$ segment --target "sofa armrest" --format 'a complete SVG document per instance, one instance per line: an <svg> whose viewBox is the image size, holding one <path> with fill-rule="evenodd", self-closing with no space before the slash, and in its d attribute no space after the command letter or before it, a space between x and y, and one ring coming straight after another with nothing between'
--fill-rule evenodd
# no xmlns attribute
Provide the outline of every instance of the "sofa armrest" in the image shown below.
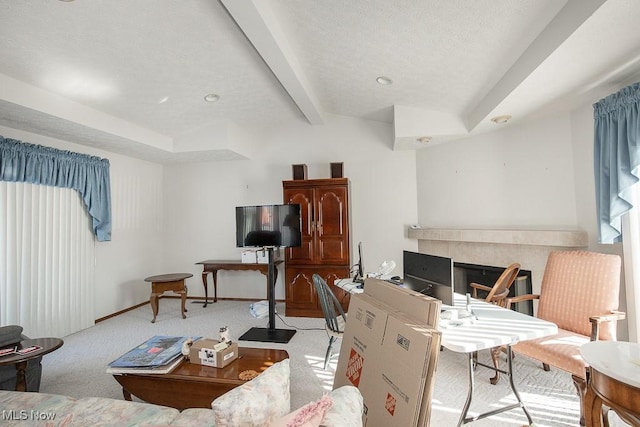
<svg viewBox="0 0 640 427"><path fill-rule="evenodd" d="M626 315L624 312L612 311L611 313L603 315L598 315L589 317L589 321L591 322L592 328L590 340L594 341L598 340L600 324L604 322L616 321L625 319Z"/></svg>
<svg viewBox="0 0 640 427"><path fill-rule="evenodd" d="M506 308L509 309L511 308L511 304L530 300L539 299L541 295L535 294L525 294L527 295L522 295L509 298L506 299Z"/></svg>
<svg viewBox="0 0 640 427"><path fill-rule="evenodd" d="M23 339L22 336L23 327L16 325L9 325L0 327L0 347L1 347L20 342Z"/></svg>

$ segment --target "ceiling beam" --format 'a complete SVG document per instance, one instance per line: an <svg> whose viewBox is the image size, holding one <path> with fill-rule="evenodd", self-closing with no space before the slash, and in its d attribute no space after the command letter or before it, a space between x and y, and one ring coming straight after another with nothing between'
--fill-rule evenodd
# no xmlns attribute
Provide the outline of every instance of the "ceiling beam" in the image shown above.
<svg viewBox="0 0 640 427"><path fill-rule="evenodd" d="M274 15L265 2L250 0L221 0L222 3L284 88L303 114L311 124L320 124L324 123L317 99L311 88L301 67L283 31Z"/></svg>
<svg viewBox="0 0 640 427"><path fill-rule="evenodd" d="M581 26L607 0L568 0L566 4L497 83L489 92L466 116L467 129L472 130L485 119L502 102L541 64Z"/></svg>

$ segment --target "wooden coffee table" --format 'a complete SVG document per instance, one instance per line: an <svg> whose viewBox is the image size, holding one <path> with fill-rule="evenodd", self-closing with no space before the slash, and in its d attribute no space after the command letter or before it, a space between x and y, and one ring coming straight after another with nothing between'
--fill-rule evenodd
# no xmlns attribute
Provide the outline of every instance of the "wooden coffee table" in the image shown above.
<svg viewBox="0 0 640 427"><path fill-rule="evenodd" d="M180 410L197 407L206 408L211 408L211 402L216 398L238 386L246 382L238 378L239 373L246 370L254 370L260 373L275 363L288 358L288 354L285 350L239 347L239 357L224 368L215 368L191 363L184 361L169 374L113 374L114 378L122 385L124 398L128 400L132 400L132 395L146 402L172 407Z"/></svg>

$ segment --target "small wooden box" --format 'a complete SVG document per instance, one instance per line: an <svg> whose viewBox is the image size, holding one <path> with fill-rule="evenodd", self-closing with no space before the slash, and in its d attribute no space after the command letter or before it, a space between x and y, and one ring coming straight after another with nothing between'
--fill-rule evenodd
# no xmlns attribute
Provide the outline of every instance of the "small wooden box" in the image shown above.
<svg viewBox="0 0 640 427"><path fill-rule="evenodd" d="M307 178L307 165L305 164L293 164L292 166L293 178L295 180L306 180Z"/></svg>
<svg viewBox="0 0 640 427"><path fill-rule="evenodd" d="M330 163L331 174L331 178L342 178L343 176L343 162L338 162L340 163Z"/></svg>

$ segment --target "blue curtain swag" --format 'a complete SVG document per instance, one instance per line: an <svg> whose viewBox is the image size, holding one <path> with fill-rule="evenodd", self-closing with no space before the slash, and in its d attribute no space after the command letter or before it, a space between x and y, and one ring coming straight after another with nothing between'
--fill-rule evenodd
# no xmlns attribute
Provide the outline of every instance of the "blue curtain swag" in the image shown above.
<svg viewBox="0 0 640 427"><path fill-rule="evenodd" d="M79 192L91 218L93 231L98 241L111 241L111 217L110 184L109 163L108 159L32 144L0 136L0 181L21 182L74 189Z"/></svg>
<svg viewBox="0 0 640 427"><path fill-rule="evenodd" d="M632 208L634 186L640 179L640 82L626 87L617 92L602 99L593 105L594 111L594 155L596 198L600 243L614 243L622 241L622 216Z"/></svg>

